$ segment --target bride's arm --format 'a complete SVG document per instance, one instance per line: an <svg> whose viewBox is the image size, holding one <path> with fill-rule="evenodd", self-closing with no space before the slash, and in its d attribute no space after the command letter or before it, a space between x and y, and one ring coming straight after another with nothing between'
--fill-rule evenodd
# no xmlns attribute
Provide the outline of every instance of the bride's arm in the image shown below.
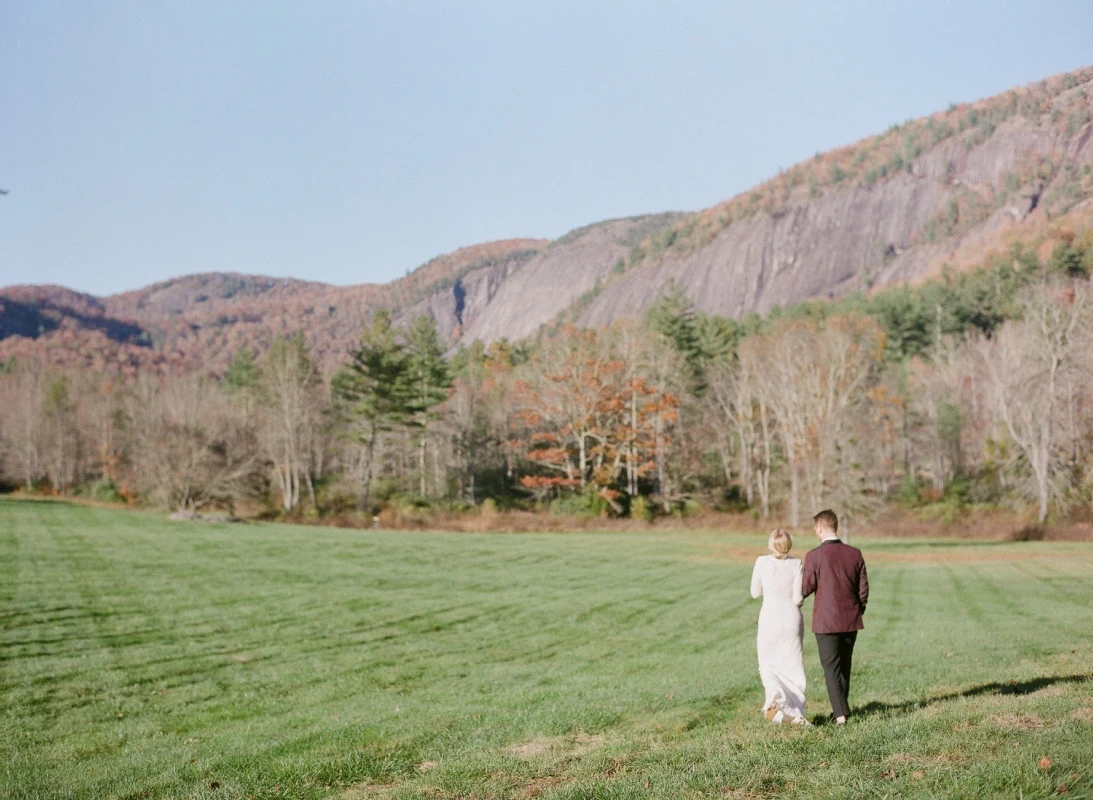
<svg viewBox="0 0 1093 800"><path fill-rule="evenodd" d="M803 594L802 590L803 578L803 567L799 560L794 577L792 592L792 597L793 601L797 606L801 606L803 602Z"/></svg>
<svg viewBox="0 0 1093 800"><path fill-rule="evenodd" d="M762 595L762 583L760 571L760 567L762 562L762 556L756 562L753 571L751 582L751 595L753 599L759 599Z"/></svg>

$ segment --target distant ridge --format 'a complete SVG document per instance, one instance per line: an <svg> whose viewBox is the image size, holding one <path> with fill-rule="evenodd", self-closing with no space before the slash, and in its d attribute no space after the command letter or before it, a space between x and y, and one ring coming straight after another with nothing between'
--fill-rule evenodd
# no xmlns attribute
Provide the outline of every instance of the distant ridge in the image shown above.
<svg viewBox="0 0 1093 800"><path fill-rule="evenodd" d="M400 321L428 313L449 342L522 338L561 318L592 327L642 313L670 286L680 287L702 311L735 317L813 298L835 297L938 274L945 265L962 269L1016 239L1032 240L1059 225L1093 216L1093 67L1087 67L975 102L961 104L797 164L760 186L701 212L656 214L591 224L555 240L517 239L470 246L439 257L391 284L339 287L305 281L221 273L187 276L100 300L58 287L10 287L0 290L0 360L10 356L121 369L200 367L219 374L239 348L262 349L277 334L303 330L324 366L331 368L344 358L372 309L389 307Z"/></svg>

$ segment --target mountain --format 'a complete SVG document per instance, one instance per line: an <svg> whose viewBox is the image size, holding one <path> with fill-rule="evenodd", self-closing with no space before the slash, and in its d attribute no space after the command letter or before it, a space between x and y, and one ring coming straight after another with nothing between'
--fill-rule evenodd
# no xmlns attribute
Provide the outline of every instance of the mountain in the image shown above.
<svg viewBox="0 0 1093 800"><path fill-rule="evenodd" d="M52 286L17 286L0 289L0 359L43 359L52 363L79 364L128 372L151 366L160 369L201 367L222 374L235 353L244 348L263 350L276 335L304 331L312 350L325 368L332 369L344 360L372 311L377 308L412 309L438 295L451 296L454 285L485 270L502 270L522 261L545 243L524 239L471 246L434 259L404 278L385 285L367 284L343 287L316 282L229 273L205 273L164 281L141 289L100 299ZM128 335L104 335L107 321ZM458 335L450 326L444 333Z"/></svg>
<svg viewBox="0 0 1093 800"><path fill-rule="evenodd" d="M100 300L57 287L0 288L0 357L41 358L133 370L150 364L162 369L198 365L219 373L242 346L261 349L276 335L304 329L314 351L328 369L343 360L372 309L387 306L401 322L428 313L449 342L522 338L559 319L595 327L641 313L672 285L681 288L702 311L737 317L816 297L836 297L897 282L923 280L949 266L962 269L1015 240L1037 240L1075 219L1093 218L1093 70L1092 66L940 112L797 164L760 186L701 212L656 214L586 225L554 241L519 239L470 246L439 257L390 284L340 287L305 281L221 273L188 276Z"/></svg>
<svg viewBox="0 0 1093 800"><path fill-rule="evenodd" d="M564 311L576 298L600 284L634 247L689 215L675 213L664 213L596 223L573 231L553 242L542 243L535 249L528 249L498 263L471 270L452 284L430 294L415 305L404 307L406 316L429 312L437 321L442 332L455 331L458 338L468 341L479 339L487 342L505 338L518 339L532 334L543 324Z"/></svg>
<svg viewBox="0 0 1093 800"><path fill-rule="evenodd" d="M138 325L121 321L109 315L103 303L97 298L61 287L45 285L39 286L12 287L4 290L0 300L0 339L15 336L34 338L49 334L63 328L98 330L108 338L120 343L139 343L142 339L145 331Z"/></svg>
<svg viewBox="0 0 1093 800"><path fill-rule="evenodd" d="M944 265L967 266L1017 233L1031 237L1064 214L1087 207L1093 195L1093 69L1084 69L973 104L955 107L797 165L754 190L682 221L647 243L623 272L600 289L577 314L580 324L596 326L640 311L670 283L677 283L701 310L736 317L817 297L831 297L902 281L911 281L938 274Z"/></svg>

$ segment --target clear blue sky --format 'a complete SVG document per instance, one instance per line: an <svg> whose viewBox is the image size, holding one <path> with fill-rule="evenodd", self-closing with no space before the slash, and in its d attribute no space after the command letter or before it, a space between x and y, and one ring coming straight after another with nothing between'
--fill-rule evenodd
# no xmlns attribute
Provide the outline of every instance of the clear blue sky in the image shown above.
<svg viewBox="0 0 1093 800"><path fill-rule="evenodd" d="M472 243L519 236L555 237L576 226L607 218L672 209L696 210L730 197L813 153L857 140L897 122L1093 62L1093 2L929 1L696 2L499 0L495 2L104 2L5 0L0 5L0 186L11 192L0 199L0 283L58 283L102 295L197 271L227 270L346 283L390 280L438 254Z"/></svg>

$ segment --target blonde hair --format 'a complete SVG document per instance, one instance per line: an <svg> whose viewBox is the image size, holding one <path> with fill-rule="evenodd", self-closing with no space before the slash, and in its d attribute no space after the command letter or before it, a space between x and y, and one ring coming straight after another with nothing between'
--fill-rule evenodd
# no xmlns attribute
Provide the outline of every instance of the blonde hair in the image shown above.
<svg viewBox="0 0 1093 800"><path fill-rule="evenodd" d="M787 530L779 528L772 532L768 540L768 548L772 556L778 559L783 559L787 557L792 547L792 538L790 534Z"/></svg>

